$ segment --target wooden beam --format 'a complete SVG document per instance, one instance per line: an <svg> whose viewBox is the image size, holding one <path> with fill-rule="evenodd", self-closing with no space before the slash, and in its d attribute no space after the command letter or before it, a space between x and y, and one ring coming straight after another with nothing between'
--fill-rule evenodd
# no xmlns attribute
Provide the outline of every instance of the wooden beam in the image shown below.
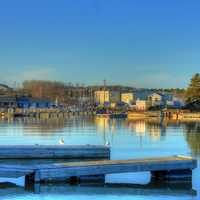
<svg viewBox="0 0 200 200"><path fill-rule="evenodd" d="M47 159L63 159L61 158L68 159L109 159L110 157L110 148L102 145L0 145L0 159L38 159L42 158Z"/></svg>
<svg viewBox="0 0 200 200"><path fill-rule="evenodd" d="M197 161L191 157L175 156L170 157L150 158L142 159L120 160L107 160L80 162L71 162L51 164L35 165L0 165L0 174L4 174L4 177L9 177L25 175L31 178L35 182L40 182L44 181L49 182L58 182L60 181L81 179L89 180L91 175L91 180L98 177L102 177L107 174L119 173L123 173L140 172L149 171L156 177L160 180L159 176L160 177L164 176L170 178L171 176L176 178L176 180L180 180L187 179L192 177L192 170L197 167Z"/></svg>
<svg viewBox="0 0 200 200"><path fill-rule="evenodd" d="M151 158L145 159L119 160L92 161L86 162L80 162L64 163L58 164L42 165L38 165L37 168L40 172L40 180L47 181L52 181L58 179L58 180L65 177L67 179L70 177L75 176L79 177L83 176L106 175L106 174L121 173L140 172L149 171L153 172L160 171L164 172L173 170L180 171L187 170L191 171L197 167L197 161L191 158L182 157L178 156L174 156L172 157ZM183 173L179 174L177 172L177 177L181 176L182 179L184 175ZM188 172L187 175L188 178Z"/></svg>

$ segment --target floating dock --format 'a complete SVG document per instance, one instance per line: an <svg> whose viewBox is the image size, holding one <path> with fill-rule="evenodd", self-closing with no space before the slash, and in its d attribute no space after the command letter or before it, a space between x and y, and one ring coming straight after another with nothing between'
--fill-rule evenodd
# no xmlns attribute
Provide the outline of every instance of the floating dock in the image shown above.
<svg viewBox="0 0 200 200"><path fill-rule="evenodd" d="M72 162L60 163L44 165L33 165L29 166L19 165L0 165L0 176L7 177L15 177L26 176L26 182L57 182L62 181L77 182L77 183L86 181L105 181L105 175L109 174L118 173L124 173L139 172L150 171L154 180L173 180L180 181L187 180L191 181L192 177L192 170L197 167L197 161L191 157L177 156L170 157L151 158L143 159L119 160L107 160L80 162Z"/></svg>
<svg viewBox="0 0 200 200"><path fill-rule="evenodd" d="M110 148L106 146L102 145L0 145L0 159L109 159L110 157Z"/></svg>

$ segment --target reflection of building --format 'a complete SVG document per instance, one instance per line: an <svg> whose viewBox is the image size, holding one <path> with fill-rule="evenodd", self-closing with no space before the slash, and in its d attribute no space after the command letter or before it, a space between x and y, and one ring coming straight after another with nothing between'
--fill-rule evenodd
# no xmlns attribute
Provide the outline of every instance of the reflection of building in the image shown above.
<svg viewBox="0 0 200 200"><path fill-rule="evenodd" d="M146 126L146 122L143 120L140 120L136 121L129 121L128 124L129 128L135 133L140 136L145 136Z"/></svg>
<svg viewBox="0 0 200 200"><path fill-rule="evenodd" d="M145 136L146 126L146 124L144 120L143 121L141 120L142 121L137 121L135 124L135 130L136 134L140 135L141 136Z"/></svg>
<svg viewBox="0 0 200 200"><path fill-rule="evenodd" d="M104 133L109 129L109 118L103 117L97 117L96 116L95 121L97 127L97 131Z"/></svg>
<svg viewBox="0 0 200 200"><path fill-rule="evenodd" d="M159 140L161 135L161 128L159 126L155 125L148 125L147 130L148 133L151 138L151 139L155 140Z"/></svg>
<svg viewBox="0 0 200 200"><path fill-rule="evenodd" d="M153 140L160 140L161 136L164 136L165 130L165 128L159 122L152 121L138 120L136 121L132 121L128 122L129 128L138 136L143 136L147 135Z"/></svg>
<svg viewBox="0 0 200 200"><path fill-rule="evenodd" d="M122 93L121 96L121 101L125 103L130 105L131 104L133 103L134 98L133 93L129 92L130 93Z"/></svg>

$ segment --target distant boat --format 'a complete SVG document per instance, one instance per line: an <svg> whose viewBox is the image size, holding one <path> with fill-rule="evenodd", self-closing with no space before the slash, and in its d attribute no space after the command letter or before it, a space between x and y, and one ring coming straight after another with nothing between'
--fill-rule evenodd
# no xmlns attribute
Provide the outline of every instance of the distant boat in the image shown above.
<svg viewBox="0 0 200 200"><path fill-rule="evenodd" d="M59 140L59 144L64 145L64 143L65 143L63 138Z"/></svg>
<svg viewBox="0 0 200 200"><path fill-rule="evenodd" d="M96 116L101 117L111 118L114 119L114 118L119 119L117 118L122 119L128 118L127 117L127 113L107 113L106 111L102 110L103 111L98 111L96 112Z"/></svg>

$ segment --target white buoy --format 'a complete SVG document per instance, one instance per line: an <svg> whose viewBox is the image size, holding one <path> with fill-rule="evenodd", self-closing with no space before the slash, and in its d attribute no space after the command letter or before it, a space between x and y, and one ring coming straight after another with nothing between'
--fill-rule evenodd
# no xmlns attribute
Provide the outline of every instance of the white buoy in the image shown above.
<svg viewBox="0 0 200 200"><path fill-rule="evenodd" d="M64 145L64 139L63 138L59 140L59 144Z"/></svg>

